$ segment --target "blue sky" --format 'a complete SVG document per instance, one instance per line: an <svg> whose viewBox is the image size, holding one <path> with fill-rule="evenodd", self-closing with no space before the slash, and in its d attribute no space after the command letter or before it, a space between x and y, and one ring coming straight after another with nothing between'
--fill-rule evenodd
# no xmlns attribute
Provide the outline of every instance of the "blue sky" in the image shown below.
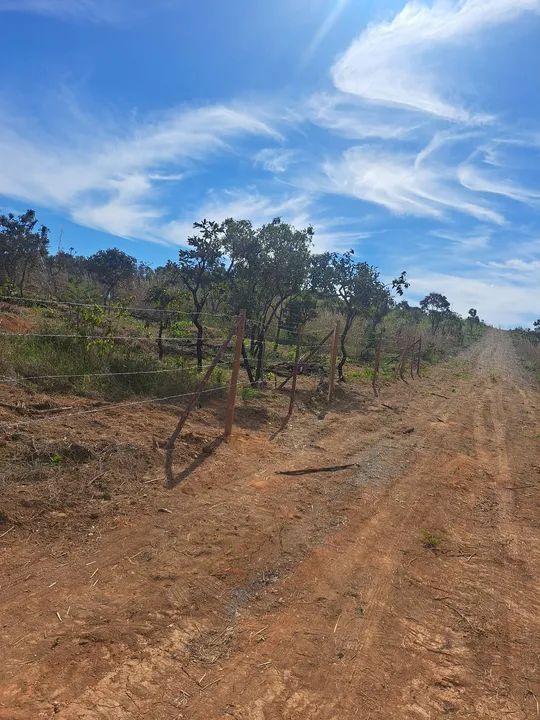
<svg viewBox="0 0 540 720"><path fill-rule="evenodd" d="M115 245L154 265L174 257L197 219L249 218L258 225L278 215L299 227L314 224L316 249L355 250L359 257L377 265L388 279L406 268L412 282L408 300L414 301L431 291L443 292L461 314L474 305L484 319L496 325L530 324L540 313L540 52L540 0L447 0L419 2L388 0L103 0L0 0L2 43L0 47L0 210L19 212L31 206L51 229L52 249L72 247L84 254Z"/></svg>

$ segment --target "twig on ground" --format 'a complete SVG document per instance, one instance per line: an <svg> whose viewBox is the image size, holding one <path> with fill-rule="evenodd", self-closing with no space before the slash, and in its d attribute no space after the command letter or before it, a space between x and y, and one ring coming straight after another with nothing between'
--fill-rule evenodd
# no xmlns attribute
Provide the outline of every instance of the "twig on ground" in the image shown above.
<svg viewBox="0 0 540 720"><path fill-rule="evenodd" d="M276 474L290 476L296 476L308 474L313 474L321 472L332 472L344 470L353 467L359 467L358 463L350 463L348 464L324 467L313 468L309 468L298 470L281 471L277 471Z"/></svg>

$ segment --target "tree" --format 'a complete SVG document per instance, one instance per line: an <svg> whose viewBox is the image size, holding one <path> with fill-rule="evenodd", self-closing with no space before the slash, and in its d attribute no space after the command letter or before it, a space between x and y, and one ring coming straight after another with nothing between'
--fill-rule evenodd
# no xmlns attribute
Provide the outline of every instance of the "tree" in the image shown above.
<svg viewBox="0 0 540 720"><path fill-rule="evenodd" d="M204 330L201 315L209 300L214 285L221 277L224 270L224 225L216 222L205 219L193 224L198 233L188 238L187 243L190 249L180 249L177 267L181 283L186 287L191 296L193 304L192 321L197 331L196 350L198 372L202 370Z"/></svg>
<svg viewBox="0 0 540 720"><path fill-rule="evenodd" d="M450 304L446 296L439 293L432 292L425 297L419 304L423 311L427 313L430 319L432 331L435 335L444 316L450 311Z"/></svg>
<svg viewBox="0 0 540 720"><path fill-rule="evenodd" d="M540 336L540 319L538 319L533 322L533 324L534 332L539 334Z"/></svg>
<svg viewBox="0 0 540 720"><path fill-rule="evenodd" d="M343 369L347 359L346 339L354 321L359 316L367 317L371 309L391 300L388 290L380 280L378 270L365 262L358 262L353 258L355 251L351 250L341 255L336 253L324 253L314 258L312 277L313 286L332 304L336 305L338 310L344 317L344 325L340 338L341 357L338 366L339 381L345 381Z"/></svg>
<svg viewBox="0 0 540 720"><path fill-rule="evenodd" d="M310 248L314 231L310 226L302 231L276 218L255 231L248 221L226 220L226 250L231 262L225 273L231 288L231 301L236 311L242 307L248 308L252 339L251 348L257 362L254 381L263 380L263 360L266 336L273 321L277 318L285 303L302 292L307 282L310 264ZM247 369L246 354L244 360Z"/></svg>
<svg viewBox="0 0 540 720"><path fill-rule="evenodd" d="M136 275L138 266L135 258L116 248L110 248L112 249L102 250L87 258L87 264L88 272L98 280L103 286L105 291L104 293L105 305L111 302L115 297L119 284L134 279Z"/></svg>
<svg viewBox="0 0 540 720"><path fill-rule="evenodd" d="M169 310L171 303L178 299L178 292L166 285L155 285L149 288L145 296L145 301L156 307L158 314L159 327L157 344L158 348L158 356L159 360L163 360L164 350L162 336L165 328L169 327L171 319L171 313Z"/></svg>
<svg viewBox="0 0 540 720"><path fill-rule="evenodd" d="M36 229L38 222L34 210L29 209L17 217L12 213L5 215L0 215L0 284L10 282L17 287L21 298L24 291L24 285L27 278L28 271L37 260L46 256L49 242L48 228L43 225Z"/></svg>
<svg viewBox="0 0 540 720"><path fill-rule="evenodd" d="M469 327L469 331L472 336L474 326L476 326L480 323L480 319L478 316L477 310L475 308L471 308L468 312L467 321Z"/></svg>

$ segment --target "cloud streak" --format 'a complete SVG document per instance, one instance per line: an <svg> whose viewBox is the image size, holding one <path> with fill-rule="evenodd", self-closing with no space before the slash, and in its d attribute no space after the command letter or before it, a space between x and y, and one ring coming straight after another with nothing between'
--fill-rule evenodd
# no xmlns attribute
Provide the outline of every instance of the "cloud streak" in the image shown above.
<svg viewBox="0 0 540 720"><path fill-rule="evenodd" d="M440 53L461 46L474 36L491 28L511 21L527 11L540 12L540 0L464 0L458 1L438 0L430 6L419 2L408 2L400 13L390 21L371 25L363 31L333 67L332 74L335 85L340 91L377 103L397 105L456 122L485 123L492 119L486 114L472 112L452 100L440 87L441 76L434 71L440 60Z"/></svg>
<svg viewBox="0 0 540 720"><path fill-rule="evenodd" d="M444 167L416 163L416 155L402 151L392 151L367 145L348 148L338 160L328 161L322 166L326 179L326 190L381 205L396 214L442 219L450 211L462 213L483 221L499 224L504 224L504 216L487 205L472 202L467 193L460 189L451 172Z"/></svg>
<svg viewBox="0 0 540 720"><path fill-rule="evenodd" d="M279 135L256 112L219 105L198 108L170 111L158 119L142 123L124 133L110 133L102 137L76 136L64 138L26 130L23 134L14 121L0 120L0 156L4 159L0 168L0 194L28 202L67 211L75 222L124 237L142 237L148 222L161 216L166 210L160 206L160 187L165 183L182 181L183 171L195 161L201 162L213 154L228 152L229 143L251 134L279 139Z"/></svg>

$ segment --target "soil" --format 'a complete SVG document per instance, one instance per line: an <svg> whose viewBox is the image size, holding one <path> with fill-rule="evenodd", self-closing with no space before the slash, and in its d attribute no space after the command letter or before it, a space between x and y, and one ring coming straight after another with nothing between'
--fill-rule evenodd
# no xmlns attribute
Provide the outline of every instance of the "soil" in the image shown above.
<svg viewBox="0 0 540 720"><path fill-rule="evenodd" d="M160 441L170 432L176 409L139 407L41 423L41 433L22 428L4 437L2 449L7 474L0 515L2 664L0 675L0 719L124 720L150 718L158 720L328 720L408 718L537 718L540 713L540 514L540 392L534 380L521 369L508 334L491 330L471 349L452 360L426 370L422 378L385 387L379 400L373 400L366 385L346 385L328 410L304 388L300 406L285 429L278 431L286 397L274 396L241 406L233 442L219 444L220 403L209 404L194 416L175 457L181 481L172 491L162 488ZM15 408L47 401L8 387L1 419L21 420ZM83 401L54 397L59 406ZM280 472L304 469L311 472L286 476Z"/></svg>

